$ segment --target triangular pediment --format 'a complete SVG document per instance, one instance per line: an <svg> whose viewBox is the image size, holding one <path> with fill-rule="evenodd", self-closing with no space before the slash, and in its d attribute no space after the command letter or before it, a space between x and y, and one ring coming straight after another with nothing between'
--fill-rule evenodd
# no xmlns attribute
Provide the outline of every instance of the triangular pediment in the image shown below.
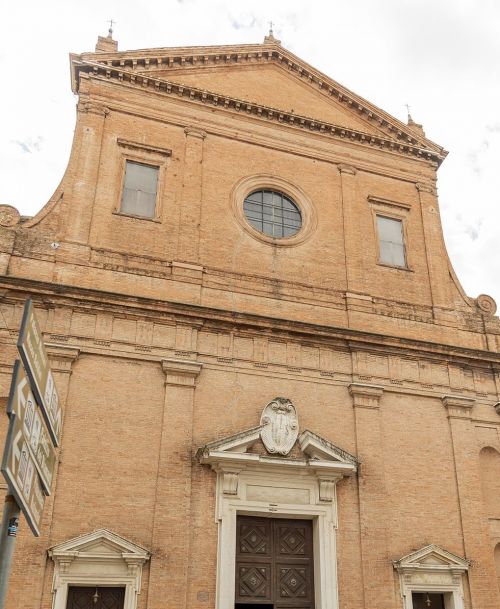
<svg viewBox="0 0 500 609"><path fill-rule="evenodd" d="M180 70L157 70L156 77L166 79L181 84L193 86L221 94L302 116L306 116L340 126L379 136L386 135L383 130L362 119L359 114L343 106L341 102L329 96L325 96L322 92L294 73L285 71L277 64L273 62L265 64L226 66L215 67L210 69L199 68Z"/></svg>
<svg viewBox="0 0 500 609"><path fill-rule="evenodd" d="M273 466L308 467L317 471L321 470L326 473L337 474L341 476L354 474L357 470L358 463L355 457L317 434L306 430L299 435L295 446L288 456L279 456L267 454L261 439L261 432L264 426L258 426L208 443L197 451L197 456L201 463L208 464L218 467L246 465Z"/></svg>
<svg viewBox="0 0 500 609"><path fill-rule="evenodd" d="M275 120L293 127L302 126L310 130L388 149L394 152L432 159L440 163L446 155L446 151L410 126L403 123L320 72L277 43L268 41L264 44L147 49L138 51L87 53L72 56L73 90L78 91L78 72L85 71L99 78L100 72L95 66L102 65L104 77L128 82L160 92L172 92L195 102L201 100L224 110L244 108L250 115Z"/></svg>
<svg viewBox="0 0 500 609"><path fill-rule="evenodd" d="M410 553L404 556L399 560L394 562L394 566L400 571L431 570L467 570L469 565L468 561L434 544L431 544Z"/></svg>
<svg viewBox="0 0 500 609"><path fill-rule="evenodd" d="M144 548L128 540L117 534L106 529L101 529L76 537L54 546L49 550L49 555L56 556L63 554L76 554L79 556L99 556L110 558L114 556L121 557L125 554L128 557L134 557L146 559L149 557L149 552Z"/></svg>

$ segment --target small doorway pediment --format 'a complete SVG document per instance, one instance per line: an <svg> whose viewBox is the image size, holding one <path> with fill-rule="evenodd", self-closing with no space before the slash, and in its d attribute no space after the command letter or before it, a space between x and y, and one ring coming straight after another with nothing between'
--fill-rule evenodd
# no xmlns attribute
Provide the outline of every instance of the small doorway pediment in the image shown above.
<svg viewBox="0 0 500 609"><path fill-rule="evenodd" d="M435 544L430 544L416 551L409 553L394 563L395 568L400 572L422 571L431 570L429 571L444 570L453 570L464 571L468 569L469 563L466 559L461 558Z"/></svg>
<svg viewBox="0 0 500 609"><path fill-rule="evenodd" d="M149 551L135 543L107 529L100 529L55 545L47 551L54 562L54 579L53 583L54 597L53 609L66 609L76 602L84 602L92 588L92 594L96 594L97 604L106 596L107 601L113 601L118 609L135 609L137 605L137 596L140 592L143 565L151 556Z"/></svg>
<svg viewBox="0 0 500 609"><path fill-rule="evenodd" d="M463 595L462 576L469 568L469 561L454 554L432 543L408 554L393 563L400 576L401 592L405 609L463 609Z"/></svg>

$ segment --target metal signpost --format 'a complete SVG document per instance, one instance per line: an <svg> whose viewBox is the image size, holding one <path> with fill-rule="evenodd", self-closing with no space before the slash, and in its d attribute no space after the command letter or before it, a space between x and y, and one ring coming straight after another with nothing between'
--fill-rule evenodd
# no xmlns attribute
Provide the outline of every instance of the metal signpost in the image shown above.
<svg viewBox="0 0 500 609"><path fill-rule="evenodd" d="M61 429L62 415L59 399L42 336L34 311L31 299L26 302L17 345L25 368L29 377L33 391L43 414L54 445L58 447Z"/></svg>
<svg viewBox="0 0 500 609"><path fill-rule="evenodd" d="M28 379L20 361L18 359L15 364L10 395L7 409L7 413L11 420L15 417L15 423L11 426L18 431L14 437L13 446L21 436L27 445L35 464L45 494L50 495L56 460L56 454L43 419L37 406L29 385Z"/></svg>
<svg viewBox="0 0 500 609"><path fill-rule="evenodd" d="M26 304L17 345L24 365L17 359L14 368L7 408L9 420L7 436L0 469L9 487L9 493L6 497L0 535L0 609L4 608L7 587L20 512L22 511L34 535L39 536L45 498L51 491L56 462L55 446L59 446L61 429L62 413L51 369L31 299Z"/></svg>

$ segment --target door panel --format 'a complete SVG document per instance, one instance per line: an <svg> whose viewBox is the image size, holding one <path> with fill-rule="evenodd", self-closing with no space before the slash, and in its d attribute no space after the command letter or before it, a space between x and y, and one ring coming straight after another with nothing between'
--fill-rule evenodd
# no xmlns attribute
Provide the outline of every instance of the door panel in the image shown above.
<svg viewBox="0 0 500 609"><path fill-rule="evenodd" d="M444 609L444 595L441 593L412 593L413 609Z"/></svg>
<svg viewBox="0 0 500 609"><path fill-rule="evenodd" d="M236 575L236 603L244 603L249 606L269 605L276 609L314 609L314 599L312 531L312 521L305 520L275 519L241 516L237 520Z"/></svg>
<svg viewBox="0 0 500 609"><path fill-rule="evenodd" d="M125 589L122 587L111 588L113 587L97 587L69 587L68 594L67 609L123 609L124 603L124 595ZM93 598L97 590L97 603Z"/></svg>

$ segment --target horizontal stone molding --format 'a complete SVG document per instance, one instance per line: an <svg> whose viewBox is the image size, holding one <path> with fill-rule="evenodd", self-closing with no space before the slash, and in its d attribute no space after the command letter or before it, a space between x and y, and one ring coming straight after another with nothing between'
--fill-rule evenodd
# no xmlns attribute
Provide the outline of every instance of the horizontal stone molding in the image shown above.
<svg viewBox="0 0 500 609"><path fill-rule="evenodd" d="M143 151L144 152L157 154L165 156L172 156L172 150L165 148L127 140L118 137L117 142L118 146L131 149Z"/></svg>

